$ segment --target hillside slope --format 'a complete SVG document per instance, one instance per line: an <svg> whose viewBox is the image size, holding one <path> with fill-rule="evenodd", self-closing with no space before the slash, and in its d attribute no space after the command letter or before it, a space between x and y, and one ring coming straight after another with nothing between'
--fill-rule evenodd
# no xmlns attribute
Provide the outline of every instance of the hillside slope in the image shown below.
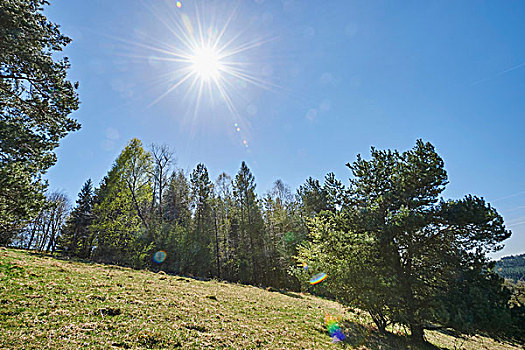
<svg viewBox="0 0 525 350"><path fill-rule="evenodd" d="M496 260L495 269L499 275L507 279L510 279L517 283L518 280L525 281L525 254L520 254L520 255L504 257L497 261Z"/></svg>
<svg viewBox="0 0 525 350"><path fill-rule="evenodd" d="M395 330L399 335L384 336L377 333L375 328L365 315L345 310L340 304L303 294L271 292L255 287L213 281L205 282L181 277L117 267L68 261L17 250L0 248L0 349L130 349L158 348L211 349L225 348L230 349L332 349L341 348L378 349L398 349L411 348L406 342L401 330ZM498 343L486 338L459 339L437 332L427 332L426 336L435 345L428 348L495 349L518 349L518 346ZM341 317L343 329L348 337L348 342L333 345L322 322L326 312Z"/></svg>

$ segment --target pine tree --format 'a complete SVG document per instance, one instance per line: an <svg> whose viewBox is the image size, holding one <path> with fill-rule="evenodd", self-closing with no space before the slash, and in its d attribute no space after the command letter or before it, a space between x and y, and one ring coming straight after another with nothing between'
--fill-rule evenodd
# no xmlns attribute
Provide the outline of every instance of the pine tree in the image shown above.
<svg viewBox="0 0 525 350"><path fill-rule="evenodd" d="M0 5L0 245L8 244L17 232L33 217L37 215L45 200L43 193L48 184L41 179L45 173L56 161L56 156L53 151L59 144L59 140L71 132L79 129L80 125L68 116L78 108L78 99L74 85L66 79L67 71L70 65L67 58L57 59L56 53L62 50L71 40L60 33L59 26L49 21L43 14L43 7L49 2L42 0L3 0Z"/></svg>
<svg viewBox="0 0 525 350"><path fill-rule="evenodd" d="M215 221L214 254L216 258L217 272L217 277L235 281L235 269L234 264L236 253L234 246L238 246L238 242L233 242L234 238L231 234L231 218L233 210L232 181L230 176L223 172L218 177L215 183L214 217Z"/></svg>
<svg viewBox="0 0 525 350"><path fill-rule="evenodd" d="M431 324L454 327L458 332L469 333L475 330L495 333L495 328L502 332L508 324L509 310L504 308L509 298L491 270L486 254L501 249L501 243L511 235L505 228L501 216L481 198L466 196L463 200L439 202L439 197L448 181L444 163L431 144L418 140L414 148L405 152L372 150L372 160L366 161L359 156L356 162L348 165L354 175L348 189L343 189L338 181L330 180L328 203L339 204L331 211L324 211L310 222L310 242L301 249L300 258L308 262L312 270L318 269L329 274L324 286L344 303L362 308L369 312L380 330L384 330L389 322L401 323L409 327L415 341L422 342L425 328ZM497 315L501 323L492 328L474 316L484 313L472 309L473 305L491 310L490 314ZM460 295L464 303L447 302ZM463 283L467 279L471 293L458 292L467 290ZM491 291L485 295L475 292L484 288Z"/></svg>
<svg viewBox="0 0 525 350"><path fill-rule="evenodd" d="M207 168L202 164L198 164L190 176L192 202L194 213L192 227L188 235L185 240L186 258L183 265L186 271L198 276L211 277L213 263L211 252L212 234L215 228L212 210L213 190L213 185L209 178Z"/></svg>
<svg viewBox="0 0 525 350"><path fill-rule="evenodd" d="M170 222L172 222L186 228L191 224L191 208L190 185L188 180L182 171L178 170L173 172L170 177L166 196L164 212L164 219Z"/></svg>
<svg viewBox="0 0 525 350"><path fill-rule="evenodd" d="M90 234L89 227L93 220L93 213L94 197L93 188L91 179L87 179L78 195L76 205L68 219L61 238L59 242L59 249L64 255L85 258L89 258L91 253L93 236Z"/></svg>
<svg viewBox="0 0 525 350"><path fill-rule="evenodd" d="M235 178L234 189L233 191L236 202L237 216L239 231L239 246L238 250L239 266L239 277L242 282L254 284L265 284L266 264L264 257L264 224L261 211L255 191L255 179L245 162L242 162L241 167Z"/></svg>

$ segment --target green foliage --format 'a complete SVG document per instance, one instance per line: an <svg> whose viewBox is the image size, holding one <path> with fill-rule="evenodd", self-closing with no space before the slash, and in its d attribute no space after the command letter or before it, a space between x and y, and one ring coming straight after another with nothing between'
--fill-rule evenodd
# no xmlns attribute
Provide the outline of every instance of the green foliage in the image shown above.
<svg viewBox="0 0 525 350"><path fill-rule="evenodd" d="M496 338L505 336L512 323L508 302L510 298L511 292L508 288L504 288L502 284L502 278L495 274L477 267L473 267L457 273L458 277L446 292L441 294L440 299L441 313L438 317L445 327L457 330L461 333L471 334L475 334L480 331Z"/></svg>
<svg viewBox="0 0 525 350"><path fill-rule="evenodd" d="M93 216L94 194L91 179L88 179L78 195L77 204L69 217L65 226L58 244L58 251L65 255L83 258L89 258L91 253L93 236L88 229L93 221Z"/></svg>
<svg viewBox="0 0 525 350"><path fill-rule="evenodd" d="M198 164L192 173L190 178L191 188L191 193L193 200L194 218L192 227L185 239L185 243L186 253L183 265L184 271L199 276L210 277L212 270L212 258L211 253L212 233L214 230L214 219L212 213L212 207L213 185L209 178L207 168L202 164Z"/></svg>
<svg viewBox="0 0 525 350"><path fill-rule="evenodd" d="M67 37L61 34L57 25L49 21L42 13L46 0L5 0L0 3L0 245L8 244L16 231L22 227L30 218L36 215L44 200L43 191L47 184L41 180L42 175L56 162L56 155L52 152L59 145L59 140L72 131L79 129L80 125L68 116L78 108L78 99L74 85L66 79L66 72L70 65L67 58L58 59L54 58L71 40Z"/></svg>
<svg viewBox="0 0 525 350"><path fill-rule="evenodd" d="M239 269L239 280L244 283L259 284L264 284L267 262L263 254L264 240L264 223L255 190L255 179L245 162L242 162L241 167L235 178L233 189L234 198L236 199L236 222L238 226L239 245L238 249Z"/></svg>
<svg viewBox="0 0 525 350"><path fill-rule="evenodd" d="M265 224L265 247L268 253L268 280L272 286L283 288L291 288L298 289L299 287L297 278L289 274L289 267L295 265L295 259L293 259L297 252L297 246L305 239L307 229L300 214L300 207L293 197L288 187L284 185L282 181L276 180L273 187L263 200L263 212Z"/></svg>
<svg viewBox="0 0 525 350"><path fill-rule="evenodd" d="M490 267L485 254L501 248L501 242L510 236L510 232L505 230L501 216L481 198L470 196L454 201L438 202L438 196L445 188L447 178L443 163L431 144L418 140L414 149L405 152L372 150L372 158L368 162L359 156L356 162L348 165L354 176L350 181L350 186L347 190L332 175L328 176L324 187L315 193L325 193L329 209L310 221L310 241L302 247L299 257L315 270L325 271L330 275L325 284L328 291L347 304L360 307L368 311L380 329L385 329L389 322L400 323L410 327L414 340L423 341L423 330L431 325L451 326L459 332L469 333L481 331L493 334L503 330L509 324L508 293L503 289L502 281L488 271ZM496 326L483 321L480 316L488 312L499 321ZM464 303L449 303L460 294ZM480 290L491 290L484 295Z"/></svg>
<svg viewBox="0 0 525 350"><path fill-rule="evenodd" d="M305 184L301 185L298 190L298 194L301 199L302 203L302 207L307 216L312 217L316 215L325 210L329 210L328 201L328 194L326 189L322 187L318 180L316 180L310 177L306 180Z"/></svg>
<svg viewBox="0 0 525 350"><path fill-rule="evenodd" d="M164 220L171 222L174 222L184 227L189 227L191 220L191 212L190 208L191 204L190 187L188 180L182 171L175 171L170 177L166 197L166 202L164 212Z"/></svg>
<svg viewBox="0 0 525 350"><path fill-rule="evenodd" d="M155 157L143 148L139 140L133 138L121 153L95 193L90 212L91 185L88 181L79 195L78 205L64 230L62 245L66 254L80 256L86 247L96 246L91 257L95 260L208 278L215 277L252 284L282 288L298 288L298 281L307 282L310 276L321 271L328 274L326 281L308 290L367 311L380 330L384 331L392 324L407 325L416 340L422 341L424 329L430 327L451 327L459 333L472 334L480 331L493 336L520 335L516 322L524 317L519 303L509 310L510 294L495 273L485 254L501 248L501 242L511 234L504 227L502 217L480 197L468 196L459 200L440 201L438 197L447 183L443 162L430 144L419 141L412 150L405 152L372 150L372 160L366 161L360 157L350 167L354 175L348 189L332 174L327 175L323 184L311 179L299 189L297 199L281 181L276 181L271 191L260 201L257 196L254 176L244 162L233 180L226 174L221 174L214 187L204 164L198 164L188 179L181 170L172 171L171 176L160 175L159 167L170 163L169 158L163 158L164 165L158 165L159 154ZM294 256L308 265L308 270L302 267L290 275L291 267L298 263ZM162 263L151 259L160 249L167 253Z"/></svg>
<svg viewBox="0 0 525 350"><path fill-rule="evenodd" d="M95 240L96 248L93 253L93 257L97 260L136 266L140 266L140 252L148 247L144 240L140 240L141 236L148 234L148 223L145 211L151 200L152 191L146 175L151 163L148 163L151 159L139 140L132 139L116 160L114 165L104 180L100 188L96 192L96 203L93 210L94 220L90 228Z"/></svg>

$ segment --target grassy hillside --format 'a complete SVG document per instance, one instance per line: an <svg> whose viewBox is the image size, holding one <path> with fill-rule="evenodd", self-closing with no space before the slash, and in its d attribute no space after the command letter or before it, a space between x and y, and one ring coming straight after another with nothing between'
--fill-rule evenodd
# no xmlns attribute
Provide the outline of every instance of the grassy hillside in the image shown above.
<svg viewBox="0 0 525 350"><path fill-rule="evenodd" d="M335 349L339 348L378 349L399 349L412 348L406 342L401 329L395 331L399 335L380 336L365 314L346 310L339 304L304 294L272 292L258 288L214 281L206 282L181 277L117 267L68 261L17 250L0 248L0 349L146 349L150 348L219 349ZM496 342L482 337L459 339L437 332L427 332L426 336L435 345L427 348L468 349L517 349L521 347ZM327 312L342 317L342 328L348 336L348 342L332 344L322 320Z"/></svg>

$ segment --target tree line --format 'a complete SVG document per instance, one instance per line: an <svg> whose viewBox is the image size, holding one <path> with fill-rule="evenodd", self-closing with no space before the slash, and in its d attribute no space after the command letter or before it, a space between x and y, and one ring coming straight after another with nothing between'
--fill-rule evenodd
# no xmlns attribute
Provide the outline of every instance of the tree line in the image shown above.
<svg viewBox="0 0 525 350"><path fill-rule="evenodd" d="M503 258L496 262L496 266L497 271L502 277L513 280L514 282L521 281L525 281L525 254L519 254L521 255L503 257Z"/></svg>
<svg viewBox="0 0 525 350"><path fill-rule="evenodd" d="M89 179L81 189L75 207L65 221L62 212L67 205L63 195L52 193L45 208L26 228L19 238L18 245L32 249L55 251L64 255L103 262L156 270L205 278L217 278L237 282L280 288L299 289L298 279L289 273L290 266L294 266L298 244L306 237L307 228L300 201L282 181L277 180L271 190L262 197L258 197L254 176L244 161L234 177L221 173L216 180L212 182L205 164L200 164L188 175L174 166L173 153L167 146L152 145L147 151L139 139L132 139L117 158L97 189ZM165 251L165 261L155 262L152 256L159 251ZM58 231L54 222L59 220L63 223ZM61 208L60 215L55 213L57 208Z"/></svg>
<svg viewBox="0 0 525 350"><path fill-rule="evenodd" d="M148 151L138 139L132 139L118 157L97 189L89 179L80 191L76 205L66 220L63 211L67 206L63 196L52 194L49 203L21 235L28 248L48 249L67 256L202 278L214 278L259 286L298 290L305 290L339 300L342 304L367 310L381 332L394 323L406 325L415 341L423 341L425 329L448 328L467 334L483 333L496 337L523 337L524 306L505 284L486 254L499 250L510 234L496 210L482 198L469 195L457 200L444 200L440 196L448 182L443 161L431 144L418 140L413 149L403 152L373 149L370 161L360 157L348 166L354 176L346 186L331 173L321 182L310 177L294 194L280 179L262 198L257 195L254 176L244 161L235 177L222 172L213 182L205 165L199 163L189 175L174 167L172 151L166 146L152 145ZM327 279L318 286L311 286L307 281L315 273L327 273ZM153 259L158 251L163 251L163 260Z"/></svg>

